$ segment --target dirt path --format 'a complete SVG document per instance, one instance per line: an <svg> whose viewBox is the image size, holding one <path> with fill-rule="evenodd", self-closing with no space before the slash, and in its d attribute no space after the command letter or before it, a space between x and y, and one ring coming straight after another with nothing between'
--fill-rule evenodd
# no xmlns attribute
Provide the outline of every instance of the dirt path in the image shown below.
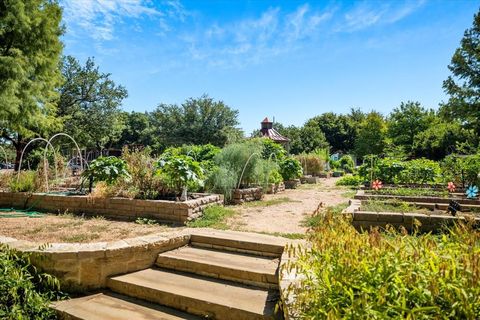
<svg viewBox="0 0 480 320"><path fill-rule="evenodd" d="M339 178L331 178L322 180L321 184L302 185L298 189L290 190L274 195L266 195L262 202L253 202L233 207L239 214L231 218L228 223L231 228L236 230L271 233L305 233L307 228L301 224L307 217L312 214L317 207L322 202L324 206L333 206L338 204L347 202L352 195L347 188L340 187L336 187L335 183Z"/></svg>

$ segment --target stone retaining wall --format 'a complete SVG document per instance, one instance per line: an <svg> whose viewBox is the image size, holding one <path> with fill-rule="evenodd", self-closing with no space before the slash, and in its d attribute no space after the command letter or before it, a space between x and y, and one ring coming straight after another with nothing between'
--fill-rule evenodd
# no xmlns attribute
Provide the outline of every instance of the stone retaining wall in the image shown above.
<svg viewBox="0 0 480 320"><path fill-rule="evenodd" d="M391 200L395 199L401 201L407 202L428 203L444 203L448 204L450 201L454 200L460 204L475 205L480 205L480 200L461 198L449 198L435 197L413 196L407 196L389 195L369 194L364 192L364 190L358 190L354 198L360 200Z"/></svg>
<svg viewBox="0 0 480 320"><path fill-rule="evenodd" d="M0 242L5 244L14 249L32 253L32 263L44 271L57 277L62 284L62 289L75 292L105 288L107 277L145 269L153 265L159 253L174 249L188 244L190 235L180 233L169 237L160 234L140 237L112 242L105 242L81 244L69 243L59 243L47 245L41 245L26 241L0 236Z"/></svg>
<svg viewBox="0 0 480 320"><path fill-rule="evenodd" d="M278 184L271 183L273 184L269 184L268 188L267 189L267 194L274 194L285 191L285 184L282 182Z"/></svg>
<svg viewBox="0 0 480 320"><path fill-rule="evenodd" d="M196 218L202 215L204 209L208 206L214 204L222 204L223 200L220 195L196 194L199 198L182 202L162 200L146 200L122 198L94 198L87 196L56 195L37 193L18 193L0 192L0 207L24 209L28 208L55 213L61 213L66 211L78 214L85 214L91 216L103 216L109 218L120 220L133 221L140 217L152 218L158 220L167 222L182 223Z"/></svg>
<svg viewBox="0 0 480 320"><path fill-rule="evenodd" d="M455 222L462 221L467 221L467 219L472 219L475 225L480 226L480 218L471 217L467 218L463 216L455 216L434 214L410 213L384 212L377 212L361 211L361 201L357 200L352 200L348 208L344 210L344 213L352 215L352 224L359 230L369 230L372 226L385 227L389 225L396 227L402 226L409 231L413 230L415 225L415 220L420 222L419 231L425 232L437 230L446 225L451 225Z"/></svg>
<svg viewBox="0 0 480 320"><path fill-rule="evenodd" d="M241 204L245 202L260 200L263 198L263 190L260 186L255 188L237 189L232 190L232 203L235 204Z"/></svg>

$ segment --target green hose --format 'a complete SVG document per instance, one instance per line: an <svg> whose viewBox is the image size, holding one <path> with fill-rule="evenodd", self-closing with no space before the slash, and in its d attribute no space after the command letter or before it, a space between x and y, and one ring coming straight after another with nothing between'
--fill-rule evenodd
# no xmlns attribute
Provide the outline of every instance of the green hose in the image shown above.
<svg viewBox="0 0 480 320"><path fill-rule="evenodd" d="M14 214L2 214L0 213L0 218L11 218L22 217L37 218L42 217L45 215L41 213L40 212L28 209L24 210L17 209L11 208L0 208L0 212L15 212Z"/></svg>

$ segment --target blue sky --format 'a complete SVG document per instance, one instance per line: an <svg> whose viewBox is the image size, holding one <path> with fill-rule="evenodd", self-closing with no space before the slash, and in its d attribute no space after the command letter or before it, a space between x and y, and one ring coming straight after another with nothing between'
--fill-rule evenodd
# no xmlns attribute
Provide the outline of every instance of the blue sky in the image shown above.
<svg viewBox="0 0 480 320"><path fill-rule="evenodd" d="M446 98L442 89L442 82L449 74L447 66L465 30L472 25L473 16L480 6L479 1L436 1L430 0L408 1L240 1L226 0L212 1L83 0L62 0L66 33L63 38L66 52L82 61L93 56L103 72L111 73L114 80L128 89L129 96L124 102L123 108L128 111L151 111L160 103L180 103L190 97L198 97L205 93L240 111L240 126L248 134L259 126L259 122L267 115L284 124L302 125L308 118L326 112L346 113L353 107L368 111L374 109L387 114L402 101L415 100L430 108L437 108L439 103Z"/></svg>

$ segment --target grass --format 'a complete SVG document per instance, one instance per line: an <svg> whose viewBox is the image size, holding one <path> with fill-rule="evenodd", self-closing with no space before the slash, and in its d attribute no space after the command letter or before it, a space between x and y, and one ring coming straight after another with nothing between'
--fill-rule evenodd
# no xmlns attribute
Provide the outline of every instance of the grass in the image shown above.
<svg viewBox="0 0 480 320"><path fill-rule="evenodd" d="M290 292L295 298L290 306L300 319L480 319L480 232L468 225L459 224L438 235L429 233L409 235L390 229L383 233L376 229L362 233L356 231L346 216L327 214L308 235L308 244L304 246L289 246L285 252L292 258L285 266L289 273L298 275L299 283L289 287Z"/></svg>
<svg viewBox="0 0 480 320"><path fill-rule="evenodd" d="M286 238L294 240L305 239L306 235L307 234L299 233L291 233L273 232L259 232L263 234L269 235Z"/></svg>
<svg viewBox="0 0 480 320"><path fill-rule="evenodd" d="M369 200L367 201L362 201L361 207L361 211L386 212L396 212L405 213L409 212L424 213L431 213L432 211L426 208L417 207L413 204L407 202L397 201L398 200L390 201Z"/></svg>
<svg viewBox="0 0 480 320"><path fill-rule="evenodd" d="M287 197L282 197L280 198L272 199L263 201L259 201L247 202L243 204L246 207L267 207L277 205L284 203L298 202L302 202L301 201L293 200Z"/></svg>
<svg viewBox="0 0 480 320"><path fill-rule="evenodd" d="M305 227L313 228L318 226L324 220L323 215L321 211L321 209L317 209L312 215L307 217L302 221L301 225ZM342 203L334 206L330 206L325 208L325 213L334 215L338 215L342 213L343 210L347 208L349 204L347 203Z"/></svg>
<svg viewBox="0 0 480 320"><path fill-rule="evenodd" d="M199 218L193 221L188 222L187 225L188 227L197 228L201 228L206 227L220 229L227 229L228 227L226 222L228 218L236 214L234 210L227 207L222 206L218 205L207 207L204 211L203 215Z"/></svg>
<svg viewBox="0 0 480 320"><path fill-rule="evenodd" d="M366 194L383 195L406 196L414 196L423 197L421 196L430 197L435 197L448 198L449 194L447 190L436 190L425 188L406 188L400 187L402 188L385 188L377 190L365 190Z"/></svg>
<svg viewBox="0 0 480 320"><path fill-rule="evenodd" d="M347 191L341 194L341 195L343 198L352 199L355 195L357 192L356 188L351 190Z"/></svg>

